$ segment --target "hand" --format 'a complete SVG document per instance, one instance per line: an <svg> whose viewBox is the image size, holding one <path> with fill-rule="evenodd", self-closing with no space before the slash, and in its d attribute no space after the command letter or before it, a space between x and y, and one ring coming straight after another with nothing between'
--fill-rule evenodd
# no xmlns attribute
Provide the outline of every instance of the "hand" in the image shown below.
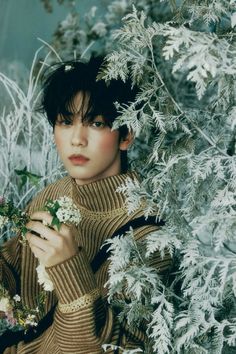
<svg viewBox="0 0 236 354"><path fill-rule="evenodd" d="M75 226L69 226L62 224L59 231L54 227L53 229L46 225L51 225L52 220L52 216L47 212L42 212L36 212L31 215L31 221L25 226L32 231L38 233L40 237L35 235L30 232L27 232L26 237L29 243L29 245L36 258L38 258L41 264L45 265L47 267L53 266L66 260L70 258L76 254L78 250L78 245L76 241L76 230Z"/></svg>

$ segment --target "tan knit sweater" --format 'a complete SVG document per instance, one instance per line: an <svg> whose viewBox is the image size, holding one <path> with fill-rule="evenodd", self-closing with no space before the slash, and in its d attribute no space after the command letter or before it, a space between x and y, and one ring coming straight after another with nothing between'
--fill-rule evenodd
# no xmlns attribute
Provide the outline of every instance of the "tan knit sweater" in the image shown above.
<svg viewBox="0 0 236 354"><path fill-rule="evenodd" d="M122 184L127 176L135 179L134 173L130 173L106 178L83 186L78 186L72 178L68 176L47 187L34 199L29 208L30 213L41 208L48 199L56 199L62 196L71 197L80 210L82 217L78 230L78 242L79 250L77 254L64 262L47 269L56 291L47 293L45 308L46 314L53 305L57 304L52 325L38 338L29 343L20 342L17 346L11 346L5 350L4 354L42 353L49 354L75 353L82 354L95 354L104 353L100 346L105 343L117 344L125 348L136 348L143 339L142 333L138 330L134 333L129 333L128 329L124 330L106 301L106 291L104 285L108 278L108 261L106 261L94 275L91 269L90 263L106 239L110 237L115 231L130 220L142 215L141 208L131 215L128 215L125 205L125 196L116 192L117 187ZM37 308L36 299L41 289L37 281L35 268L39 264L28 246L22 246L17 237L4 244L0 252L0 280L10 291L14 296L18 283L23 302L31 308ZM156 226L144 226L134 231L136 239L142 239L150 232L156 229ZM163 260L158 256L155 263L160 270L166 269L170 263L170 256Z"/></svg>

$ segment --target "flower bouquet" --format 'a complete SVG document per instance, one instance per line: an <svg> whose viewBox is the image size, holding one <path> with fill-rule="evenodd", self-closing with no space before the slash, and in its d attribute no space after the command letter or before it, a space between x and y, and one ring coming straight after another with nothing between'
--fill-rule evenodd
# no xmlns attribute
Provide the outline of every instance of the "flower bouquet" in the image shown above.
<svg viewBox="0 0 236 354"><path fill-rule="evenodd" d="M12 299L10 296L8 291L0 284L0 317L5 329L10 329L14 331L25 329L25 332L28 328L37 326L36 316L40 311L38 306L36 309L31 309L26 306L22 304L20 296L16 294ZM0 329L0 335L2 334Z"/></svg>
<svg viewBox="0 0 236 354"><path fill-rule="evenodd" d="M40 310L45 298L43 292L40 294L38 304L40 305L35 309L30 309L22 305L21 300L19 295L16 295L11 299L8 291L0 284L0 325L3 320L6 329L8 328L16 330L23 329L27 330L30 327L37 326L36 317L37 313L42 312ZM48 227L55 228L59 231L62 224L64 223L73 224L77 227L81 219L81 216L79 211L70 198L65 196L53 201L49 199L44 206L43 210L48 212L52 217L52 222ZM20 233L21 237L21 243L25 246L27 241L25 235L29 231L25 225L30 221L30 215L14 206L14 202L8 201L4 197L0 197L0 229L9 225L12 231ZM43 291L52 291L54 287L47 273L44 265L39 263L38 267L36 268L39 284L43 286ZM1 334L1 325L0 327L0 336Z"/></svg>
<svg viewBox="0 0 236 354"><path fill-rule="evenodd" d="M16 207L15 207L13 202L11 201L7 201L4 197L0 197L0 229L5 226L6 226L10 224L11 226L12 231L16 232L20 232L22 236L22 239L25 240L25 235L27 231L26 224L29 220L29 215L23 211Z"/></svg>

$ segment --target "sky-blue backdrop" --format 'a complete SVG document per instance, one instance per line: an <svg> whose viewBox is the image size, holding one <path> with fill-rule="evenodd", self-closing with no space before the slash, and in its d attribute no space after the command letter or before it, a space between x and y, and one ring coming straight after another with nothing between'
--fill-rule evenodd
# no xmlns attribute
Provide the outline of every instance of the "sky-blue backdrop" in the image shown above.
<svg viewBox="0 0 236 354"><path fill-rule="evenodd" d="M22 62L28 67L30 67L35 52L42 44L36 39L39 37L46 41L50 41L52 34L56 28L58 22L64 19L69 9L64 5L58 5L57 1L53 0L53 13L47 13L40 0L0 0L0 60L3 59L10 61L16 60ZM104 0L75 0L78 8L82 16L90 7L96 5L100 7L104 5Z"/></svg>

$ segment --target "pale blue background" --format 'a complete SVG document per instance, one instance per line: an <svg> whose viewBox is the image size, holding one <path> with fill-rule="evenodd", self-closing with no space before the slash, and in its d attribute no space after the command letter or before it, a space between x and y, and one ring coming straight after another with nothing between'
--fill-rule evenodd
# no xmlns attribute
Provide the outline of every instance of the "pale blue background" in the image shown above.
<svg viewBox="0 0 236 354"><path fill-rule="evenodd" d="M50 41L51 36L56 28L59 21L63 20L68 12L68 7L65 5L58 5L56 0L53 1L53 13L47 13L42 3L38 0L0 0L0 60L3 59L9 61L17 60L29 67L31 65L35 51L42 45L37 39L39 37L46 41ZM85 12L93 6L97 6L101 10L105 5L106 1L102 0L75 0L77 8L82 17Z"/></svg>

